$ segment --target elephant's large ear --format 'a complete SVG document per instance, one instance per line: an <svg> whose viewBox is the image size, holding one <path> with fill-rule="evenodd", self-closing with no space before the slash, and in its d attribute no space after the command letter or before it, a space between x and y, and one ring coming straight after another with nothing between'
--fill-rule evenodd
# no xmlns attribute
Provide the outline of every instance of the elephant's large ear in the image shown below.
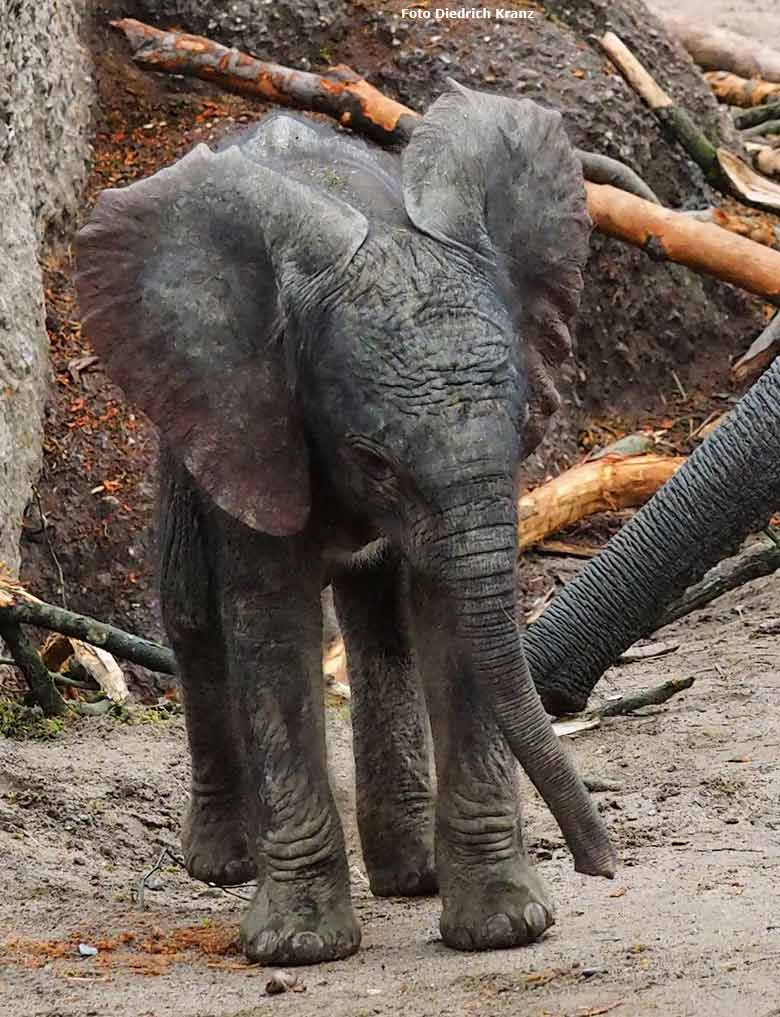
<svg viewBox="0 0 780 1017"><path fill-rule="evenodd" d="M565 133L560 114L543 108L530 100L517 100L471 91L449 79L450 90L435 100L415 130L403 156L404 199L408 215L418 229L442 242L473 252L502 268L509 279L521 334L547 364L557 364L570 350L569 321L579 305L591 226L587 211L582 170ZM555 392L541 392L541 398L552 402Z"/></svg>
<svg viewBox="0 0 780 1017"><path fill-rule="evenodd" d="M298 294L310 301L322 282L337 277L366 238L367 220L350 206L245 158L235 146L215 155L202 144L175 165L125 189L104 191L89 222L77 237L77 282L85 329L114 379L154 422L213 500L247 525L276 536L297 532L306 522L310 499L307 448L288 377L283 334L284 312L295 311Z"/></svg>

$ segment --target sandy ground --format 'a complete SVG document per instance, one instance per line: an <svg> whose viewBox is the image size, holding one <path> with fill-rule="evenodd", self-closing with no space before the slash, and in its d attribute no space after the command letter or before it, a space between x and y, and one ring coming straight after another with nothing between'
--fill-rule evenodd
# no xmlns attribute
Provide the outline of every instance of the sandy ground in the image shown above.
<svg viewBox="0 0 780 1017"><path fill-rule="evenodd" d="M772 576L723 598L717 605L664 630L663 639L680 640L680 649L668 657L613 669L599 688L602 696L650 685L673 675L694 675L695 686L663 707L610 721L570 742L583 775L615 781L620 789L596 796L619 852L622 865L613 883L575 875L556 826L530 790L526 827L530 850L557 903L557 925L529 949L468 955L448 951L437 938L438 900L374 900L367 891L353 833L347 715L343 709L330 709L333 767L351 842L355 897L365 934L362 952L348 961L299 971L306 992L265 997L266 971L246 965L233 947L242 901L193 881L168 864L153 881L143 915L133 905L136 881L165 845L177 846L178 818L185 804L188 776L181 719L136 727L91 718L50 744L0 741L0 942L0 1013L12 1017L246 1017L269 1012L356 1017L401 1013L411 1016L523 1013L529 1017L583 1017L605 1013L683 1017L767 1017L780 1014L777 971L780 960L780 731L778 639L758 633L758 622L780 615L780 577ZM75 949L80 941L101 948L96 958L80 959Z"/></svg>

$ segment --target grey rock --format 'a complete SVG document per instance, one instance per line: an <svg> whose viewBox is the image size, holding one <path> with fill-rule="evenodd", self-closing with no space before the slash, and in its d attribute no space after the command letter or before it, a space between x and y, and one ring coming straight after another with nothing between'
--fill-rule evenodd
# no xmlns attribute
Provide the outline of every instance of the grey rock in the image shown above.
<svg viewBox="0 0 780 1017"><path fill-rule="evenodd" d="M48 391L49 373L39 257L68 235L75 220L87 172L88 134L93 96L90 59L79 37L89 0L41 0L37 3L10 4L0 0L0 212L3 221L0 248L0 558L15 572L19 562L18 547L22 515L40 466L43 410Z"/></svg>

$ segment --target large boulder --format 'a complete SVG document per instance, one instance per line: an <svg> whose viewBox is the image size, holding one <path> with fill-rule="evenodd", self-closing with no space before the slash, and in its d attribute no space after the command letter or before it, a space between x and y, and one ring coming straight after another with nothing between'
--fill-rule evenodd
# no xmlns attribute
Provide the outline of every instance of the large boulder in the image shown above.
<svg viewBox="0 0 780 1017"><path fill-rule="evenodd" d="M534 13L533 19L436 18L436 4L420 6L418 18L403 17L400 3L365 4L351 0L329 0L328 4L303 0L237 0L227 6L211 0L135 0L139 14L162 26L174 24L278 62L299 67L321 67L330 62L347 62L388 93L422 112L443 89L448 75L473 88L533 98L561 109L573 144L623 160L643 177L667 206L682 208L705 207L715 201L699 170L664 133L652 114L606 60L593 38L611 29L619 34L673 97L683 103L715 142L736 145L733 129L686 53L667 36L656 18L641 0L549 0L544 4L525 2L509 6ZM691 373L694 387L713 378L722 389L730 357L758 327L758 316L749 301L730 287L703 279L678 266L654 263L642 253L616 241L595 234L576 336L576 356L564 369L560 384L565 404L540 455L549 467L550 456L573 449L572 437L585 411L617 410L650 412L673 389L672 370L685 385Z"/></svg>
<svg viewBox="0 0 780 1017"><path fill-rule="evenodd" d="M0 215L2 219L2 243L0 247L0 557L14 572L18 568L20 524L41 460L42 423L49 376L40 255L68 235L78 209L87 171L89 126L92 97L89 58L80 41L80 29L89 0L41 0L37 3L4 4L0 53Z"/></svg>

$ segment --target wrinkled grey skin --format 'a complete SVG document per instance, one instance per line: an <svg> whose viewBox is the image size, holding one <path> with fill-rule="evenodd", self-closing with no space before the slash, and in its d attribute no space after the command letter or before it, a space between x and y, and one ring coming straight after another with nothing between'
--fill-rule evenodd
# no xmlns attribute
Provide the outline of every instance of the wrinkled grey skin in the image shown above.
<svg viewBox="0 0 780 1017"><path fill-rule="evenodd" d="M517 467L556 401L543 368L567 352L567 322L577 305L589 231L581 173L557 116L535 105L471 92L454 84L422 120L401 159L380 153L334 130L278 114L216 155L201 146L170 169L121 191L106 191L78 241L78 283L84 323L111 373L160 428L164 443L161 508L162 602L165 625L179 665L193 767L192 801L183 836L188 869L196 877L228 885L261 875L261 885L242 927L248 957L279 965L346 957L359 946L341 827L326 775L321 673L321 586L332 580L352 676L359 827L371 885L376 894L442 893L444 942L464 950L516 945L537 939L552 921L551 905L523 853L515 778L515 756L546 798L583 873L612 875L615 858L595 809L549 725L529 675L515 621ZM432 799L425 710L433 733L439 800Z"/></svg>
<svg viewBox="0 0 780 1017"><path fill-rule="evenodd" d="M665 607L718 561L734 551L745 537L763 526L780 506L780 360L776 360L739 402L724 423L707 438L684 465L580 573L551 604L525 635L524 645L536 686L548 711L557 715L582 710L601 675L636 639L651 632Z"/></svg>

